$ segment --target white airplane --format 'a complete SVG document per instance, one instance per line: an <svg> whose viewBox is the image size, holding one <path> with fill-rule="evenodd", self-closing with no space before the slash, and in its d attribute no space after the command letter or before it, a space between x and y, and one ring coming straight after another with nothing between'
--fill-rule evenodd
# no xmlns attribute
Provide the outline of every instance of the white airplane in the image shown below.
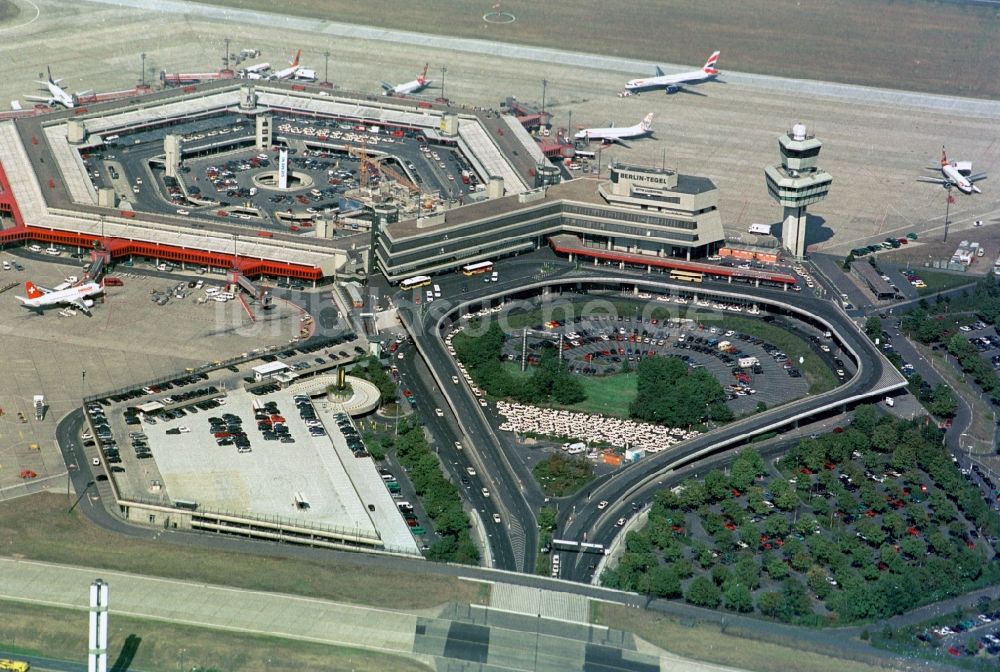
<svg viewBox="0 0 1000 672"><path fill-rule="evenodd" d="M428 67L426 63L421 75L417 79L395 86L383 81L381 84L384 90L384 95L406 95L420 92L432 84L433 81L426 78Z"/></svg>
<svg viewBox="0 0 1000 672"><path fill-rule="evenodd" d="M966 194L981 193L980 187L973 183L986 179L986 173L972 174L972 162L964 161L949 162L944 147L942 147L940 166L931 167L927 170L940 170L943 177L937 178L922 176L917 178L917 181L939 184L949 189L954 187Z"/></svg>
<svg viewBox="0 0 1000 672"><path fill-rule="evenodd" d="M242 76L247 79L264 79L267 77L266 73L270 70L270 63L261 63L248 66L242 70Z"/></svg>
<svg viewBox="0 0 1000 672"><path fill-rule="evenodd" d="M275 79L279 80L293 78L295 74L299 69L299 65L298 65L301 53L301 49L299 49L294 57L290 62L290 67L273 72L269 77L269 79Z"/></svg>
<svg viewBox="0 0 1000 672"><path fill-rule="evenodd" d="M74 108L78 103L80 94L71 94L58 85L63 79L53 79L51 75L51 71L48 67L48 80L44 82L40 81L35 82L46 87L49 93L49 97L35 96L27 95L23 97L27 100L43 102L51 107L57 104L67 108Z"/></svg>
<svg viewBox="0 0 1000 672"><path fill-rule="evenodd" d="M105 290L101 285L95 282L88 282L60 289L49 289L37 286L30 281L26 281L25 286L27 297L16 296L23 306L40 311L45 308L58 305L75 307L90 316L90 309L95 303L90 297L101 293Z"/></svg>
<svg viewBox="0 0 1000 672"><path fill-rule="evenodd" d="M680 91L690 93L694 92L684 88L685 84L697 84L716 79L721 72L715 67L720 55L720 51L715 51L709 58L702 69L673 75L665 75L660 67L656 66L654 77L634 79L626 83L623 95L633 95L642 91L663 88L668 95Z"/></svg>
<svg viewBox="0 0 1000 672"><path fill-rule="evenodd" d="M641 122L633 126L583 129L575 134L575 139L591 141L598 140L606 144L616 143L628 147L622 140L640 138L652 135L651 123L654 115L650 111Z"/></svg>

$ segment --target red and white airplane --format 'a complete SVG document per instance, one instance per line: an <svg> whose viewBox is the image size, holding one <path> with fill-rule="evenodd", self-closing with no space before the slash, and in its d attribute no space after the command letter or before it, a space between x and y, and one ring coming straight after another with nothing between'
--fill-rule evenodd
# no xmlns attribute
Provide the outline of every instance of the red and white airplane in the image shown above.
<svg viewBox="0 0 1000 672"><path fill-rule="evenodd" d="M611 144L615 143L628 147L623 141L627 139L636 139L652 135L652 120L654 115L650 111L640 123L629 127L614 127L582 129L574 135L576 140L599 141L605 144Z"/></svg>
<svg viewBox="0 0 1000 672"><path fill-rule="evenodd" d="M294 79L311 81L316 79L316 74L314 70L304 68L299 66L299 62L301 54L301 49L299 49L291 61L289 67L284 69L273 72L268 78L273 80Z"/></svg>
<svg viewBox="0 0 1000 672"><path fill-rule="evenodd" d="M88 282L73 286L51 289L37 286L30 281L26 281L25 286L27 297L16 296L23 306L40 311L46 308L59 305L75 307L90 316L90 309L95 303L90 297L101 293L105 290L101 285L95 282Z"/></svg>
<svg viewBox="0 0 1000 672"><path fill-rule="evenodd" d="M433 80L426 79L428 64L425 64L424 68L421 74L417 79L395 86L383 81L381 84L384 90L384 95L406 95L420 92L432 84Z"/></svg>
<svg viewBox="0 0 1000 672"><path fill-rule="evenodd" d="M940 170L943 177L939 178L922 176L917 178L917 181L940 184L948 189L954 187L966 194L981 193L980 188L974 183L983 180L988 176L984 173L972 174L972 162L962 161L949 162L944 147L942 147L940 166L931 167L927 170Z"/></svg>
<svg viewBox="0 0 1000 672"><path fill-rule="evenodd" d="M690 93L694 92L684 88L685 84L693 85L716 79L720 72L716 67L721 51L715 51L709 58L702 69L673 75L666 75L658 65L655 69L655 77L633 79L626 83L622 96L633 95L642 91L658 89L662 88L668 95L680 91Z"/></svg>

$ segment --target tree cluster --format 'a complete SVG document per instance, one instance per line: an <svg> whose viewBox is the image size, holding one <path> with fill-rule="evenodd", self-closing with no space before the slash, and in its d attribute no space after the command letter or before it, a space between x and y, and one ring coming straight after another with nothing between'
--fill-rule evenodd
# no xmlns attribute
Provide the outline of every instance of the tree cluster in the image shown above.
<svg viewBox="0 0 1000 672"><path fill-rule="evenodd" d="M350 374L369 381L379 389L381 404L387 404L395 401L397 392L396 385L375 356L370 356L357 362Z"/></svg>
<svg viewBox="0 0 1000 672"><path fill-rule="evenodd" d="M483 334L475 337L459 334L453 341L457 356L465 365L470 374L480 387L493 396L512 399L524 403L555 403L561 405L571 405L584 400L586 396L582 383L559 361L555 346L543 348L540 361L530 377L522 378L516 377L503 368L503 346L506 337L498 322L492 322Z"/></svg>
<svg viewBox="0 0 1000 672"><path fill-rule="evenodd" d="M859 407L848 430L799 441L779 462L783 475L762 480L767 471L760 455L750 449L735 457L728 473L715 469L672 490L658 492L650 508L647 526L628 534L622 560L600 576L603 584L666 598L682 598L698 606L757 612L788 623L817 624L821 619L813 604L821 601L839 623L881 619L1000 580L1000 565L988 561L980 544L970 544L969 528L978 528L981 538L1000 537L1000 523L976 489L962 477L941 444L940 430L923 418L907 421L881 415L874 406ZM872 478L891 468L901 475L880 482Z"/></svg>
<svg viewBox="0 0 1000 672"><path fill-rule="evenodd" d="M534 476L545 493L550 496L560 497L572 494L578 490L593 477L593 465L585 458L556 453L538 462L533 469Z"/></svg>
<svg viewBox="0 0 1000 672"><path fill-rule="evenodd" d="M709 419L724 422L732 419L732 414L725 402L725 394L720 383L705 369L691 369L677 357L652 357L641 360L638 367L637 396L630 406L631 416L645 421L677 427L687 427L704 422Z"/></svg>
<svg viewBox="0 0 1000 672"><path fill-rule="evenodd" d="M406 421L400 423L399 436L396 442L396 451L401 464L405 467L424 508L434 523L436 531L442 538L431 546L427 554L428 559L444 562L454 562L473 565L479 562L479 553L469 534L469 521L463 508L457 488L444 477L437 457L430 447L419 424Z"/></svg>

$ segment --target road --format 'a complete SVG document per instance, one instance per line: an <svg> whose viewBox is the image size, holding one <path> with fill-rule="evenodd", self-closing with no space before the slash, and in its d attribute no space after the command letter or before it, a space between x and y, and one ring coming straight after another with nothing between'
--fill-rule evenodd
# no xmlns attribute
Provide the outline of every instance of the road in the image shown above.
<svg viewBox="0 0 1000 672"><path fill-rule="evenodd" d="M774 289L736 287L723 283L704 283L697 292L743 303L756 299L771 306L768 310L805 320L822 329L829 329L843 351L858 367L857 375L830 392L805 398L728 425L597 480L579 494L561 502L559 526L563 538L610 544L618 532L613 521L631 515L631 501L648 500L663 475L678 467L746 441L749 437L830 412L840 412L846 405L878 397L905 386L906 381L840 309L827 301ZM443 296L430 305L410 303L404 293L397 294L396 302L406 326L457 423L470 438L471 459L481 460L506 506L521 520L533 520L522 513L533 510L536 499L528 494L529 473L526 465L511 454L486 419L468 386L450 384L451 375L461 376L441 337L460 311L533 294L544 287L572 289L634 287L647 291L692 291L690 286L679 286L650 275L600 267L578 270L574 265L542 252L496 263L498 283L458 274L437 279ZM537 546L537 530L524 525L524 555L519 570L532 566L534 555L526 551ZM580 562L564 572L565 577L583 581L589 569ZM612 502L603 512L588 505L588 499ZM517 547L516 530L510 530L511 546ZM540 260L547 266L545 275L539 273Z"/></svg>

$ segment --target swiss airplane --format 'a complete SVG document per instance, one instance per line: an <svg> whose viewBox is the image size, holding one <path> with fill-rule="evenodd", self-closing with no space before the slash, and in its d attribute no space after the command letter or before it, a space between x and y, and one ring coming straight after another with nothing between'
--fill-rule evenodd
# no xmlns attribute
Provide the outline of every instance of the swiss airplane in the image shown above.
<svg viewBox="0 0 1000 672"><path fill-rule="evenodd" d="M95 282L88 282L62 289L49 289L37 286L30 281L26 281L25 286L27 297L16 296L23 306L40 311L45 308L58 305L71 306L79 309L89 316L91 314L90 309L95 303L90 297L101 293L105 290L101 285Z"/></svg>
<svg viewBox="0 0 1000 672"><path fill-rule="evenodd" d="M656 66L654 77L634 79L627 82L622 95L633 95L642 91L658 89L663 88L666 94L671 94L680 91L691 93L696 93L684 88L684 84L693 85L716 79L720 72L716 67L721 51L715 51L709 58L702 69L673 75L665 75L660 67Z"/></svg>
<svg viewBox="0 0 1000 672"><path fill-rule="evenodd" d="M23 97L27 100L43 102L50 106L61 105L66 108L72 108L76 106L79 100L79 94L72 94L63 89L59 84L63 79L53 79L50 68L48 68L48 80L43 82L39 81L35 82L47 88L50 97L36 96L27 95Z"/></svg>
<svg viewBox="0 0 1000 672"><path fill-rule="evenodd" d="M421 74L417 79L395 86L384 81L380 83L384 90L384 95L406 95L420 92L432 84L433 81L426 78L428 67L426 63Z"/></svg>
<svg viewBox="0 0 1000 672"><path fill-rule="evenodd" d="M652 120L654 115L650 111L641 122L633 126L583 129L575 134L575 139L591 141L597 140L607 144L616 143L628 147L622 140L652 136Z"/></svg>
<svg viewBox="0 0 1000 672"><path fill-rule="evenodd" d="M922 176L917 178L917 181L934 183L939 184L949 189L953 187L966 194L981 193L980 188L974 183L983 180L988 176L984 173L972 174L972 162L964 161L949 162L944 147L942 147L940 165L928 168L928 170L938 170L943 174L941 178Z"/></svg>

